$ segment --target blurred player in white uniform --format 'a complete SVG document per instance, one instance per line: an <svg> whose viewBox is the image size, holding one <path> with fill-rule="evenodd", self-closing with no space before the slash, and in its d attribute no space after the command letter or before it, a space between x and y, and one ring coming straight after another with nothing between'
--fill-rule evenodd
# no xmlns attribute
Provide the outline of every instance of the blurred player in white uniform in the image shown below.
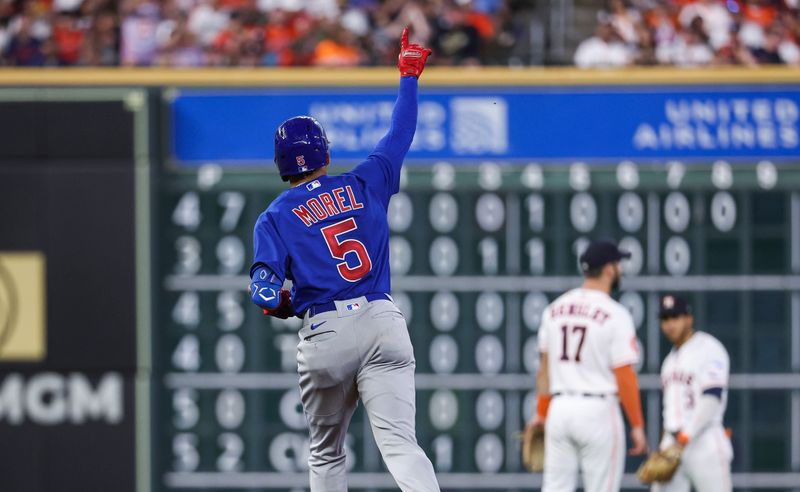
<svg viewBox="0 0 800 492"><path fill-rule="evenodd" d="M582 473L585 492L606 492L619 490L625 463L625 441L624 426L619 406L621 402L631 428L632 447L628 454L639 455L647 451L637 376L633 365L640 361L633 320L628 310L609 296L620 282L620 261L630 257L630 253L619 250L615 244L607 241L596 241L579 257L585 280L581 287L566 292L546 308L539 331L540 368L537 377L538 402L536 415L528 425L545 426L545 451L543 492L574 491L577 487L578 473Z"/></svg>
<svg viewBox="0 0 800 492"><path fill-rule="evenodd" d="M660 449L675 446L682 448L681 465L670 482L653 484L653 492L688 492L690 488L700 492L716 492L731 491L730 465L733 455L732 446L722 424L726 404L729 375L729 356L723 345L710 334L693 331L693 318L690 307L683 298L673 295L667 295L662 298L660 306L661 330L674 346L663 362L661 373L663 393L663 424L664 432Z"/></svg>

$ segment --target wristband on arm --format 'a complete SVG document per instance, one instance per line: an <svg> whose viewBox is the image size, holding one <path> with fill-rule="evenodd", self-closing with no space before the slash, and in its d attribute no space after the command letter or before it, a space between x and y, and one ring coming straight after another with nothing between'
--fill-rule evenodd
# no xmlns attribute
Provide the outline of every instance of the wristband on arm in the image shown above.
<svg viewBox="0 0 800 492"><path fill-rule="evenodd" d="M537 416L543 419L546 418L552 397L551 395L545 395L539 394L537 397L537 407L536 412Z"/></svg>
<svg viewBox="0 0 800 492"><path fill-rule="evenodd" d="M250 293L251 299L253 303L262 308L267 310L276 309L281 303L281 297L280 293L283 282L266 266L260 265L253 271L251 276Z"/></svg>

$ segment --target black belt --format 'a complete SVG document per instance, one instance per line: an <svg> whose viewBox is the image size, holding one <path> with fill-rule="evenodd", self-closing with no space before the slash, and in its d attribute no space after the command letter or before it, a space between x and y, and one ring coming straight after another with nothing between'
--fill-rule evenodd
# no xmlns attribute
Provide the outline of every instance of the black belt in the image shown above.
<svg viewBox="0 0 800 492"><path fill-rule="evenodd" d="M338 301L330 301L325 303L313 305L306 311L310 318L323 313L337 310L336 303ZM364 296L368 302L379 300L391 300L388 294L382 293L371 293Z"/></svg>
<svg viewBox="0 0 800 492"><path fill-rule="evenodd" d="M604 399L608 397L616 396L615 394L599 393L591 393L585 392L587 393L575 392L556 392L552 394L553 397L560 396L578 396L592 398L599 398Z"/></svg>

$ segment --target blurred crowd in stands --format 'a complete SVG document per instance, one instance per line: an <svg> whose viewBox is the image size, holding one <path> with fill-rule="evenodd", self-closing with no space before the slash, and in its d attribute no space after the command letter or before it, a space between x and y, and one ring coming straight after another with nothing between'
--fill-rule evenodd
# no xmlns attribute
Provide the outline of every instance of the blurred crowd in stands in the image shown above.
<svg viewBox="0 0 800 492"><path fill-rule="evenodd" d="M531 63L523 53L531 51L533 16L548 17L538 0L0 0L0 66L352 66L392 65L397 55L397 41L404 25L412 26L412 40L434 48L431 65L517 65ZM603 67L664 64L687 66L722 64L800 64L798 0L597 0L599 9L607 1L606 8L599 12L595 35L579 44L573 60L580 67Z"/></svg>
<svg viewBox="0 0 800 492"><path fill-rule="evenodd" d="M800 66L800 20L798 16L799 0L609 0L607 9L599 13L595 35L579 44L574 56L575 64L581 67L610 67L632 65L676 65L681 66L738 65L752 66L770 64L782 64Z"/></svg>
<svg viewBox="0 0 800 492"><path fill-rule="evenodd" d="M404 25L411 25L412 40L432 47L436 54L433 65L507 64L517 35L515 29L527 28L515 21L515 13L531 2L523 0L115 0L0 0L0 66L162 66L185 67L212 66L363 66L393 64L398 52L398 40Z"/></svg>

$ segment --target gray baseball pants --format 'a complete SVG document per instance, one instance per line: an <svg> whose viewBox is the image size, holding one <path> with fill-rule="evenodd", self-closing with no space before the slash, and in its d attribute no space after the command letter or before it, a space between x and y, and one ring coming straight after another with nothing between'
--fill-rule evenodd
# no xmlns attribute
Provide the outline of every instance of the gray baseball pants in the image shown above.
<svg viewBox="0 0 800 492"><path fill-rule="evenodd" d="M415 433L415 392L414 375L415 363L412 346L404 317L395 304L388 300L368 301L362 297L343 301L336 301L337 310L306 317L300 331L297 357L301 397L310 432L310 491L315 492L347 492L344 443L349 424L359 398L364 404L376 443L390 472L403 492L439 492L439 488L431 462L417 443Z"/></svg>

